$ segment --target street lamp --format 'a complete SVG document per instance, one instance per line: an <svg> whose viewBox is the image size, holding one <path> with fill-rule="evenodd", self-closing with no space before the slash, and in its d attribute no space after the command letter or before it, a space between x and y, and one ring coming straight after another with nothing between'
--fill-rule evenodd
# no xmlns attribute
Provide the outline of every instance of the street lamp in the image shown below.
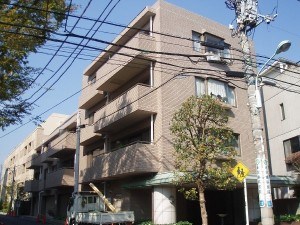
<svg viewBox="0 0 300 225"><path fill-rule="evenodd" d="M262 106L260 91L258 87L258 80L263 71L263 70L270 61L271 60L277 55L283 52L285 52L290 48L291 44L292 43L288 40L283 40L285 41L280 42L277 47L276 50L272 56L265 62L256 75L255 82L256 97L257 103L257 108L261 108Z"/></svg>
<svg viewBox="0 0 300 225"><path fill-rule="evenodd" d="M256 166L257 172L257 182L258 186L259 202L260 207L262 208L266 207L269 208L273 207L271 192L270 176L269 174L268 165L268 161L265 155L263 140L262 135L260 135L260 140L261 146L260 151L257 152ZM291 44L291 42L287 40L280 42L275 52L266 62L260 69L257 74L255 80L255 91L257 103L256 107L258 111L262 105L260 91L259 87L258 86L258 80L262 72L265 67L275 55L279 54L286 51L290 48Z"/></svg>

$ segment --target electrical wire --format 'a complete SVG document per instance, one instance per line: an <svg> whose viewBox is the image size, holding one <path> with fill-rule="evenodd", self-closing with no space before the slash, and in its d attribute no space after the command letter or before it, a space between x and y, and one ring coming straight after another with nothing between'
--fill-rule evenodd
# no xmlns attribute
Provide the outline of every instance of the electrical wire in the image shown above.
<svg viewBox="0 0 300 225"><path fill-rule="evenodd" d="M83 45L81 49L76 55L67 67L53 83L47 88L52 88L62 77L65 74L75 61L76 59L82 51L82 49L86 47L89 42L89 40L87 43ZM46 81L42 87L52 78L57 74L64 65L70 58L67 58L65 61L65 63L61 64L61 68L60 66L53 75ZM31 103L31 105L35 103L36 102L47 93L49 89L47 89L38 97ZM85 39L90 32L91 32L92 28L96 26L97 22L94 22L93 26L92 26L91 30L89 30L85 36L82 36L82 40L80 42L81 45ZM105 18L104 20L104 22L109 15L110 15L113 10L117 5L120 1L121 0L118 0L111 10L109 12ZM107 5L98 18L100 19L113 0L111 0ZM27 100L31 99L40 89L41 91L41 87L31 95ZM70 54L70 57L73 55L78 48L80 46L77 46L75 50ZM98 26L97 30L101 27L103 23L101 22L102 23ZM94 36L96 32L94 32L92 36L92 37Z"/></svg>
<svg viewBox="0 0 300 225"><path fill-rule="evenodd" d="M64 37L66 38L63 40L58 48L54 54L48 61L47 63L34 79L31 82L29 86L29 87L33 85L36 81L43 73L53 60L65 43L66 40L67 42L68 37ZM72 31L73 31L79 22L81 17L84 15L90 5L92 1L93 0L89 0L88 4L86 6L83 10L80 17L78 17L77 20L71 30ZM20 95L25 94L23 93L27 90L25 89ZM1 22L0 20L0 24L4 24ZM24 100L26 101L29 99ZM23 27L25 27L24 25ZM44 36L43 38L45 38Z"/></svg>
<svg viewBox="0 0 300 225"><path fill-rule="evenodd" d="M70 0L70 1L67 12L66 19L64 20L66 20L65 24L64 28L65 26L65 32L68 31L67 28L68 20L71 8L72 4L72 0Z"/></svg>
<svg viewBox="0 0 300 225"><path fill-rule="evenodd" d="M77 91L71 95L64 99L48 109L37 116L34 118L38 117L40 117L56 107L60 105L68 100L78 94L83 90L89 87L92 84L89 84L87 85L78 91ZM22 127L34 121L35 119L33 118L25 123L24 123L7 133L1 136L0 135L0 139L18 130ZM163 72L167 74L175 74L173 73L167 72L171 69L169 68L165 69L167 70L154 70L158 72ZM173 66L179 67L179 70L174 70L178 73L182 74L182 72L185 68L185 67L180 67L175 65ZM103 78L103 77L108 75L112 72L118 68L115 68L107 73L101 77L96 80L99 80ZM120 64L119 67L125 66L124 65L124 64ZM202 73L204 75L208 75L207 71L206 73ZM198 70L197 74L201 74ZM217 74L212 74L213 76ZM212 70L210 71L214 71L214 72L216 71ZM189 73L189 72L185 72L187 73L185 74ZM186 69L190 69L188 68L186 68ZM194 72L190 72L191 73L193 73ZM194 69L196 68L191 68ZM166 84L165 82L164 85ZM164 64L163 62L162 64ZM219 72L218 70L217 72ZM172 80L171 78L170 80ZM229 81L229 78L228 79Z"/></svg>

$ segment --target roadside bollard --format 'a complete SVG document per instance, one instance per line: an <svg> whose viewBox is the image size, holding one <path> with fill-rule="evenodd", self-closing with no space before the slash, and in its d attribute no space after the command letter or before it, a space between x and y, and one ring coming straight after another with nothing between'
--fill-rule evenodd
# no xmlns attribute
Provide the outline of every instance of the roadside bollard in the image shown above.
<svg viewBox="0 0 300 225"><path fill-rule="evenodd" d="M46 215L43 215L43 222L42 220L43 224L46 224Z"/></svg>

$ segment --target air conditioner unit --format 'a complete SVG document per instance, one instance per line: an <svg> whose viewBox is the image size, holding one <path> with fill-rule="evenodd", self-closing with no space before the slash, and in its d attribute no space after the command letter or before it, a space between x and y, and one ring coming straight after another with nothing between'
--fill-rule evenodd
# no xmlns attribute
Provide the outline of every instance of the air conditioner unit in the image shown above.
<svg viewBox="0 0 300 225"><path fill-rule="evenodd" d="M220 56L218 55L207 55L206 57L208 62L220 62L221 60Z"/></svg>

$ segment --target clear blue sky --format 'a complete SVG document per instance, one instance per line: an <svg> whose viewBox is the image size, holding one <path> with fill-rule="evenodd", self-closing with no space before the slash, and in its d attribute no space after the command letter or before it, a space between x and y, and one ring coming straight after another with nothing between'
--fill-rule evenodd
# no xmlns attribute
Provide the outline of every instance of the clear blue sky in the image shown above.
<svg viewBox="0 0 300 225"><path fill-rule="evenodd" d="M292 46L290 50L279 56L292 60L296 62L300 60L300 16L299 12L300 6L300 2L296 0L259 0L259 14L270 14L277 5L278 16L275 21L268 25L264 23L259 26L251 36L254 40L257 54L268 56L272 55L279 42L286 39L292 41ZM63 76L62 73L69 64L71 60L64 64L63 68L33 98L34 99L44 92L58 77L62 75L61 79L42 97L37 101L31 116L24 119L22 123L25 123L33 117L41 114L59 102L81 89L82 72L88 66L91 61L99 52L93 51L83 51L79 57L67 71ZM169 2L228 26L235 17L234 11L229 10L224 3L225 0L167 0ZM7 135L6 134L19 126L12 126L0 132L0 165L4 160L15 147L34 130L35 126L32 122ZM121 0L107 20L126 25L146 6L152 5L155 1L153 0ZM40 51L30 57L30 64L41 69L46 65L59 43L48 42ZM29 96L37 90L48 78L52 76L66 58L61 56L57 56L37 81L36 85L26 94ZM79 93L60 105L42 115L42 119L46 119L50 114L55 112L66 114L71 114L76 111L78 106ZM110 0L93 0L91 5L87 10L85 16L93 18L97 18ZM111 41L116 36L106 32L117 33L121 32L120 28L104 25L99 30L104 31L96 34L95 38ZM76 33L85 34L86 30L92 26L91 22L82 21L78 24L78 28L73 31ZM88 0L78 0L74 2L79 6L75 14L80 15L82 10L86 7ZM70 48L64 48L58 55L69 55ZM69 30L74 24L74 20L68 19ZM106 47L99 45L98 43L98 47ZM90 43L92 46L96 43ZM118 1L114 0L113 3Z"/></svg>

